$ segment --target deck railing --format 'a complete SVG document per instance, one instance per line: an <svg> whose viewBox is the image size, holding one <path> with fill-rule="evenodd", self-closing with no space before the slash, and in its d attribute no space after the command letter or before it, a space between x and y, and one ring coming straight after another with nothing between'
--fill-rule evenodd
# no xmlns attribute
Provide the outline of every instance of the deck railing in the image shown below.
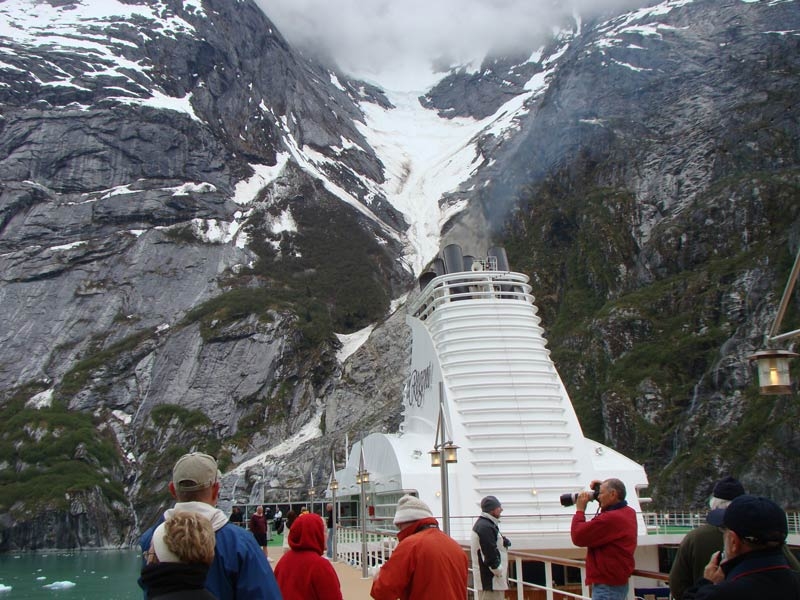
<svg viewBox="0 0 800 600"><path fill-rule="evenodd" d="M509 554L509 560L513 568L509 569L509 585L517 600L563 600L571 598L585 600L590 600L589 588L582 583L585 579L585 561L512 550ZM380 530L367 530L366 558L369 576L374 576L383 564L388 560L398 543L395 532ZM356 528L339 528L337 532L337 559L360 569L362 556L361 530ZM572 567L580 570L580 581L556 584L553 577L553 566ZM650 571L636 570L633 576L653 582L648 590L666 590L667 575ZM523 563L542 563L545 575L544 584L525 581L523 577ZM629 594L629 600L656 598L656 595L638 596L634 595L635 589L631 586ZM477 594L473 584L469 584L467 590L472 598L476 598ZM470 581L479 576L471 564L470 569ZM469 546L462 546L469 558Z"/></svg>
<svg viewBox="0 0 800 600"><path fill-rule="evenodd" d="M588 588L585 584L585 561L581 559L572 559L509 549L509 582L513 596L517 600L561 600L574 599L587 600L591 598ZM666 513L642 513L649 534L676 534L684 533L705 522L705 512L677 511ZM371 528L367 530L366 558L369 574L373 575L387 561L398 544L395 530ZM658 572L636 569L633 574L638 585L631 584L628 600L654 600L668 598L668 574ZM337 559L360 569L362 565L361 529L357 527L342 527L337 530ZM538 570L544 572L544 582L525 581L523 577L523 563L539 563L544 566ZM800 512L787 513L790 536L800 536ZM561 567L565 574L564 581L556 583L553 576L554 567ZM568 568L578 569L581 575L571 580L566 576ZM469 585L472 599L476 597L474 586ZM462 546L467 554L469 557L469 546Z"/></svg>

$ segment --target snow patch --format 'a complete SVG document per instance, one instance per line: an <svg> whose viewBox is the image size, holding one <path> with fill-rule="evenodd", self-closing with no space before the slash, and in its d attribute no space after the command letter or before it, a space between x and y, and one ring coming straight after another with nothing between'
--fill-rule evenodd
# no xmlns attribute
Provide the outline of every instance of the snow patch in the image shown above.
<svg viewBox="0 0 800 600"><path fill-rule="evenodd" d="M336 357L339 362L342 363L362 346L371 334L375 327L374 323L352 334L335 334L342 346L337 352Z"/></svg>
<svg viewBox="0 0 800 600"><path fill-rule="evenodd" d="M52 402L54 391L52 388L41 392L33 396L25 403L25 407L36 409L48 408L52 406Z"/></svg>
<svg viewBox="0 0 800 600"><path fill-rule="evenodd" d="M253 466L266 464L266 458L278 457L282 457L291 453L308 441L322 436L322 432L320 427L323 411L318 411L311 420L302 427L300 431L290 438L260 454L242 463L226 474L232 474L243 475L247 469Z"/></svg>
<svg viewBox="0 0 800 600"><path fill-rule="evenodd" d="M245 205L254 201L260 191L277 178L290 157L289 153L282 152L276 155L276 165L272 166L265 165L251 164L250 166L255 172L249 179L238 182L232 200L238 204Z"/></svg>

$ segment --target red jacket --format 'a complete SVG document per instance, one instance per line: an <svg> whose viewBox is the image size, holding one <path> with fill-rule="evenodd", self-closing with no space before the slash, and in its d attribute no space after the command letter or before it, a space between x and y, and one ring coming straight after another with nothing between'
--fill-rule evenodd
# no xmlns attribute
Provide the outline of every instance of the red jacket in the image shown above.
<svg viewBox="0 0 800 600"><path fill-rule="evenodd" d="M288 541L290 548L280 559L273 570L284 600L343 600L339 579L330 561L321 556L325 549L325 525L321 516L311 513L300 514L291 526Z"/></svg>
<svg viewBox="0 0 800 600"><path fill-rule="evenodd" d="M586 584L623 585L627 583L635 567L634 554L637 544L637 521L636 512L625 503L621 502L604 510L588 522L583 511L576 511L571 524L571 538L576 546L587 547L586 564Z"/></svg>
<svg viewBox="0 0 800 600"><path fill-rule="evenodd" d="M468 560L464 550L451 538L439 530L435 518L426 518L418 521L402 530L398 535L400 542L387 562L383 565L374 579L371 590L371 597L377 600L465 600L467 593Z"/></svg>

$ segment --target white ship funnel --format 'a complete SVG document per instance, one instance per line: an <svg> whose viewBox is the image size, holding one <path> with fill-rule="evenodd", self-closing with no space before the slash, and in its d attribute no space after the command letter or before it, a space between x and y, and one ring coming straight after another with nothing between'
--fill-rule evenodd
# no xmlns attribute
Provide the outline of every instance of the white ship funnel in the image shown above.
<svg viewBox="0 0 800 600"><path fill-rule="evenodd" d="M403 391L404 417L399 434L373 434L362 440L368 469L371 473L373 518L388 525L401 493L413 492L430 505L435 515L442 515L440 470L429 465L428 452L434 447L439 409L439 383L442 382L444 410L453 442L460 447L458 462L449 466L450 534L459 541L466 541L484 495L498 496L504 508L502 519L504 533L532 548L538 535L562 535L569 539L570 522L575 509L560 506L560 494L586 489L591 480L617 477L626 483L629 504L640 513L637 490L648 485L643 467L610 448L585 438L565 388L549 354L527 276L509 271L504 249L494 248L486 259L473 257L470 271L451 272L449 266L463 262L460 247L452 245L443 261L448 272L429 280L423 292L409 308L407 322L413 334L411 365ZM336 474L340 483L353 477L353 464ZM640 518L640 534L646 531ZM589 504L588 513L598 505Z"/></svg>

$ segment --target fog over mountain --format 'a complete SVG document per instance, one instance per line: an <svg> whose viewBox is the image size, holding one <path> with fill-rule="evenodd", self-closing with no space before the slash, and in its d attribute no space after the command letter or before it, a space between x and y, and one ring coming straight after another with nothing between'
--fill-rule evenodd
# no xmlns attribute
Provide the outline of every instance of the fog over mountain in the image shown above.
<svg viewBox="0 0 800 600"><path fill-rule="evenodd" d="M289 41L300 49L333 61L348 74L399 88L419 86L420 81L431 85L436 79L429 74L432 62L442 67L482 60L487 52L509 53L536 48L547 41L554 29L562 28L565 17L579 16L584 19L656 3L642 0L574 0L567 2L552 0L380 0L366 3L355 0L255 0Z"/></svg>

